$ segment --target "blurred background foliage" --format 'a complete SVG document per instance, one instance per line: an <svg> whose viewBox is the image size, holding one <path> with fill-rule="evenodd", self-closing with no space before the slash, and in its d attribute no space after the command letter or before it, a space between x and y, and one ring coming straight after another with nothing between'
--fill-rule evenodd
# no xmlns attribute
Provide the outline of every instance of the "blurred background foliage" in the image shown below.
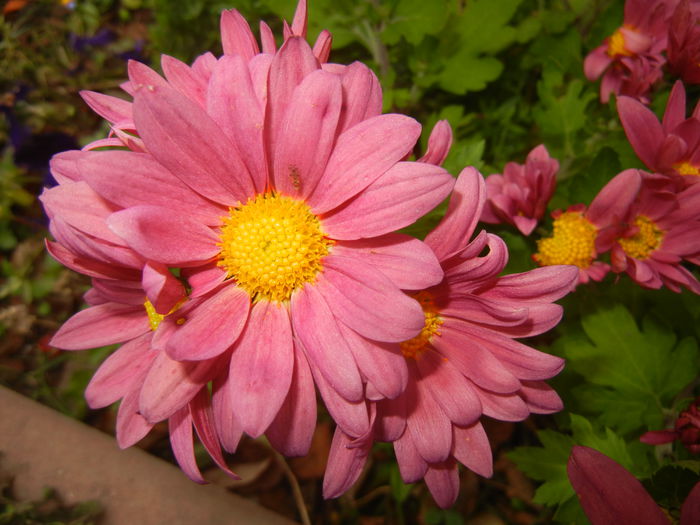
<svg viewBox="0 0 700 525"><path fill-rule="evenodd" d="M590 202L605 183L623 169L643 167L626 140L613 105L598 102L598 85L587 82L582 71L583 57L621 24L623 0L311 0L309 39L326 27L334 36L331 60L345 64L358 59L373 67L384 89L384 110L409 114L424 124L423 149L431 126L441 118L450 121L456 137L445 166L455 175L466 165L477 166L483 174L500 173L507 161L523 162L531 148L543 142L560 164L557 190L549 210ZM65 354L47 345L52 333L79 307L89 281L54 262L43 249L47 221L36 199L42 187L53 184L47 163L55 152L78 147L107 134L109 128L85 106L78 94L82 88L125 97L119 86L126 78L126 61L134 58L159 69L159 55L164 52L189 62L208 49L220 55L218 24L221 9L237 7L249 21L265 19L279 36L282 18L292 20L294 0L38 0L5 2L0 20L0 312L0 382L108 432L113 432L114 411L88 411L82 394L95 367L111 349ZM638 443L642 432L667 427L698 392L698 337L700 333L700 300L688 293L643 290L626 278L607 277L602 283L583 286L563 301L566 317L556 330L529 343L567 358L567 368L552 383L565 400L566 410L555 417L530 419L523 425L486 421L497 466L493 480L481 480L466 470L462 472L462 494L453 510L437 510L422 484L403 485L389 446L378 445L361 483L338 501L323 502L318 491L322 470L302 461L293 465L317 523L424 523L428 524L586 522L566 476L565 466L572 444L591 445L619 461L645 482L656 499L674 516L700 470L700 462L678 444L654 448ZM488 227L506 240L510 250L509 272L531 269L535 242L508 227ZM266 478L253 477L253 483L242 490L271 507L295 518L293 503ZM158 427L141 446L168 458L167 431ZM666 78L654 92L651 108L660 116L674 79ZM443 205L407 230L421 237L437 222L445 209ZM244 443L236 460L261 465L259 443ZM328 420L321 418L317 451L322 459L330 437ZM689 87L688 100L694 104L700 93ZM534 236L546 235L551 223L545 222Z"/></svg>

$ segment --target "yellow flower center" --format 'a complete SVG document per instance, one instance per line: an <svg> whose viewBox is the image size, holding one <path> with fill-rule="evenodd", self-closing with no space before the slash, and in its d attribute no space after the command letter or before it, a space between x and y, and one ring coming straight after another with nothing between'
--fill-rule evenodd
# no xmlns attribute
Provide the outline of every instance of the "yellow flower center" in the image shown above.
<svg viewBox="0 0 700 525"><path fill-rule="evenodd" d="M169 315L176 311L187 299L183 298L165 315L157 313L154 306L148 299L144 302L144 306L149 320L149 324L152 331L156 331L162 321ZM186 319L182 318L175 322L180 325L184 323Z"/></svg>
<svg viewBox="0 0 700 525"><path fill-rule="evenodd" d="M553 236L537 241L538 252L533 255L534 260L541 266L564 264L575 265L584 269L590 266L595 256L595 241L598 230L596 226L586 219L582 212L577 211L563 212L553 223Z"/></svg>
<svg viewBox="0 0 700 525"><path fill-rule="evenodd" d="M439 315L438 309L436 308L433 297L428 291L421 291L410 295L421 304L425 317L425 323L423 328L419 334L411 339L400 343L400 347L403 355L407 358L417 359L423 352L427 344L433 336L440 335L439 327L443 324L443 320Z"/></svg>
<svg viewBox="0 0 700 525"><path fill-rule="evenodd" d="M607 52L608 56L613 58L619 56L631 56L634 54L625 47L625 39L623 34L619 28L610 37L608 43L608 47Z"/></svg>
<svg viewBox="0 0 700 525"><path fill-rule="evenodd" d="M700 167L694 165L687 161L685 161L673 165L673 167L680 175L687 176L687 175L700 176Z"/></svg>
<svg viewBox="0 0 700 525"><path fill-rule="evenodd" d="M662 240L664 235L663 231L659 229L651 219L642 215L635 217L634 224L639 230L631 237L617 240L623 250L629 257L642 260L648 258L650 254L658 248Z"/></svg>
<svg viewBox="0 0 700 525"><path fill-rule="evenodd" d="M307 283L313 283L323 267L322 261L333 242L324 235L319 220L305 203L282 195L268 193L260 194L238 207L229 209L229 216L224 218L219 243L221 248L218 265L226 270L228 277L235 279L238 285L249 293L253 300L285 301L289 299L293 291Z"/></svg>

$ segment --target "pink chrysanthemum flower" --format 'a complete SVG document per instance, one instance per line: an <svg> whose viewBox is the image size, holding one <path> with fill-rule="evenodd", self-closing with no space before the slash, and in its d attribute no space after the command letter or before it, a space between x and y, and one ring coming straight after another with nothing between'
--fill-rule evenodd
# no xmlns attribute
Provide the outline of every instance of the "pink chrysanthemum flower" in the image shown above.
<svg viewBox="0 0 700 525"><path fill-rule="evenodd" d="M620 97L617 102L618 112L627 137L638 156L650 170L673 177L681 187L700 182L700 104L696 105L694 113L686 119L686 96L682 81L677 81L671 91L661 124L651 110L629 97Z"/></svg>
<svg viewBox="0 0 700 525"><path fill-rule="evenodd" d="M655 289L665 286L678 293L683 286L696 293L700 293L700 284L690 271L682 266L683 259L697 265L700 260L700 185L694 184L678 194L666 177L633 170L627 170L619 175L637 179L638 195L628 207L620 206L620 211L610 211L624 217L624 229L618 232L613 241L611 256L612 270L618 273L626 272L632 279L643 287Z"/></svg>
<svg viewBox="0 0 700 525"><path fill-rule="evenodd" d="M111 342L128 341L101 376L107 377L137 355L153 360L143 375L121 394L132 397L147 425L169 418L174 451L187 473L197 480L191 452L192 422L206 446L219 440L226 450L234 450L243 431L254 437L264 433L276 448L287 455L304 455L310 443L316 415L315 383L332 414L349 433L368 431L369 419L364 402L366 377L383 376L382 395L396 397L405 385L406 365L400 355L369 350L352 340L392 343L415 337L425 324L420 304L400 290L421 289L439 282L443 273L432 251L424 243L393 231L411 223L441 201L451 191L455 180L434 162L406 162L421 131L418 122L401 115L381 115L381 91L375 75L363 64L327 64L330 36L323 32L313 49L305 42L306 4L301 1L291 27L285 25L285 42L278 51L267 25L261 27L262 53L243 17L233 10L222 13L223 56L203 55L190 67L168 56L162 59L166 80L147 67L132 61L124 89L133 95L134 103L94 93L83 93L90 106L112 123L113 135L81 152L66 152L56 160L60 186L43 196L60 244L51 245L58 259L91 276L114 280L114 286L127 288L120 298L133 307L134 322L145 332ZM55 335L54 345L67 348L85 347L85 333L117 332L119 321L96 305L76 315ZM188 281L188 299L175 308L153 303L154 312L146 312L149 293L145 265L155 268L167 279L172 269ZM433 156L443 159L449 139L440 126L432 138ZM89 151L102 146L120 146L122 151ZM156 331L148 333L149 322L155 319ZM106 269L112 260L119 270Z"/></svg>
<svg viewBox="0 0 700 525"><path fill-rule="evenodd" d="M696 398L694 402L685 410L680 413L674 424L674 429L670 430L648 431L640 437L640 441L646 444L653 445L657 445L669 443L678 440L682 443L687 450L694 454L700 454L700 398Z"/></svg>
<svg viewBox="0 0 700 525"><path fill-rule="evenodd" d="M589 81L594 81L602 76L600 88L600 101L607 103L611 93L630 96L648 104L648 94L652 86L662 78L662 68L666 60L661 53L666 49L667 33L668 4L663 0L627 0L625 5L623 25L619 28L598 47L589 53L584 61L584 72Z"/></svg>
<svg viewBox="0 0 700 525"><path fill-rule="evenodd" d="M534 229L539 221L544 215L546 207L554 192L556 184L556 173L560 167L557 160L550 157L548 152L544 145L539 145L529 153L524 165L513 162L506 163L503 174L491 174L486 179L487 202L484 207L481 218L483 222L495 224L504 223L512 224L524 235L529 235Z"/></svg>
<svg viewBox="0 0 700 525"><path fill-rule="evenodd" d="M470 242L485 201L485 190L482 175L472 168L466 168L459 177L445 218L426 238L426 243L435 251L446 276L440 284L411 294L423 307L425 323L420 335L394 346L409 364L406 391L396 398L379 400L371 406L372 430L365 434L351 434L338 427L335 433L324 483L324 496L336 497L346 490L358 477L374 439L392 442L403 479L410 483L423 478L439 506L445 507L454 503L459 487L457 461L487 478L492 472L492 460L489 442L479 419L484 415L507 421L521 421L531 413L551 413L562 409L560 398L542 381L556 375L564 365L560 358L541 353L512 339L540 334L555 326L561 318L562 308L552 302L572 290L577 280L577 269L571 266L559 266L499 277L507 261L507 248L500 238L482 231ZM368 393L375 388L369 380Z"/></svg>
<svg viewBox="0 0 700 525"><path fill-rule="evenodd" d="M669 70L675 75L679 76L686 84L700 84L700 5L696 3L691 7L690 0L681 0L674 12L670 22L667 53Z"/></svg>

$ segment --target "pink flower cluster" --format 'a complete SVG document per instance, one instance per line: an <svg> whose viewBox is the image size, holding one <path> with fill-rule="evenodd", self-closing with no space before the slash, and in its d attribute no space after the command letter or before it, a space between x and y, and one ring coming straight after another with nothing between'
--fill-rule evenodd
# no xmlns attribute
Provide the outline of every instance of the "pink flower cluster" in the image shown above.
<svg viewBox="0 0 700 525"><path fill-rule="evenodd" d="M663 67L668 62L669 69L688 83L700 82L700 30L697 25L700 18L700 4L695 0L627 0L625 4L623 24L598 47L589 53L584 62L584 73L591 82L601 77L600 98L603 103L607 103L611 93L628 96L648 104L650 90L663 77Z"/></svg>
<svg viewBox="0 0 700 525"><path fill-rule="evenodd" d="M324 30L312 47L306 41L306 3L302 0L279 48L267 24L260 25L261 47L243 17L235 9L221 13L223 55L202 54L191 66L165 55L161 63L165 78L143 64L131 62L124 89L132 101L92 92L81 93L89 106L111 124L110 137L53 157L52 172L59 184L41 194L55 241L46 241L49 252L61 263L93 279L85 298L89 306L69 319L53 337L52 345L69 351L122 343L100 367L85 392L90 407L99 408L120 400L116 439L123 448L138 442L156 423L167 420L174 456L190 479L204 482L194 457L193 430L216 463L230 474L223 451L234 452L242 436L266 436L273 448L288 456L307 453L316 422L317 390L337 425L325 486L326 496L338 496L356 477L373 439L393 442L405 481L424 478L440 506L451 505L458 493L457 461L484 475L491 475L491 449L479 419L484 415L513 422L562 408L558 395L543 382L560 371L564 362L514 340L547 331L561 320L562 308L552 303L574 288L578 270L567 265L500 277L508 253L501 238L482 232L471 238L485 202L484 180L476 170L465 167L457 181L441 167L452 140L448 124L441 122L433 129L425 157L409 160L422 129L415 120L399 114L381 114L382 92L376 77L364 64L329 64L331 36ZM448 215L424 242L398 233L452 193Z"/></svg>
<svg viewBox="0 0 700 525"><path fill-rule="evenodd" d="M682 263L700 264L700 122L696 113L685 119L685 92L680 81L673 88L662 123L641 103L629 97L621 96L618 101L618 109L623 126L630 142L640 158L654 173L634 169L626 170L616 176L602 189L589 206L576 205L563 212L555 212L553 236L538 241L538 252L533 257L540 265L557 264L574 264L580 268L580 281L601 280L610 269L616 273L626 273L641 286L654 289L665 286L677 292L683 287L700 294L700 282ZM609 253L610 264L597 260L603 253Z"/></svg>

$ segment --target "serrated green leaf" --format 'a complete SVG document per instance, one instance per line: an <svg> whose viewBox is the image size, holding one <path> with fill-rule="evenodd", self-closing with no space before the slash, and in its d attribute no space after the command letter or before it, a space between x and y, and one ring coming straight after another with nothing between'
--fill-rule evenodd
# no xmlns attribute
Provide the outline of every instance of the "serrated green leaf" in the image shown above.
<svg viewBox="0 0 700 525"><path fill-rule="evenodd" d="M388 44L396 44L402 36L408 42L417 46L425 35L438 33L446 23L449 12L445 0L436 0L429 2L422 0L400 0L391 14L381 35L384 42Z"/></svg>

